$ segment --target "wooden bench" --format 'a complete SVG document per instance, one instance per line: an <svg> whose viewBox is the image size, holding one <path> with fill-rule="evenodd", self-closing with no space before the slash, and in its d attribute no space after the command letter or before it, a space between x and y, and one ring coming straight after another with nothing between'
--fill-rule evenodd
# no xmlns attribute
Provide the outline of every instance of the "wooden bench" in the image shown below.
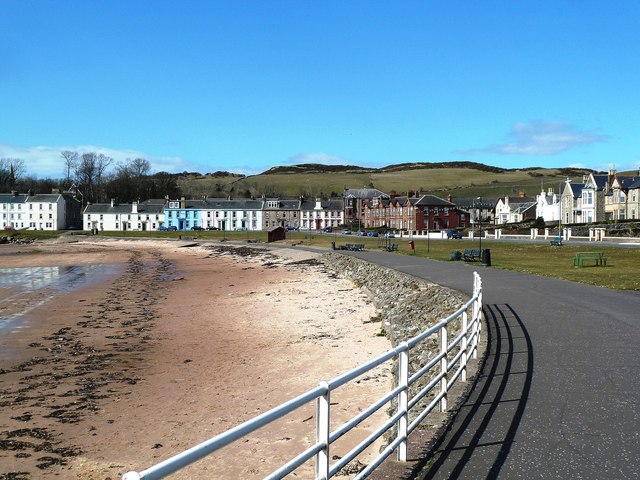
<svg viewBox="0 0 640 480"><path fill-rule="evenodd" d="M389 252L396 252L398 251L398 247L399 245L394 243L387 246L386 249Z"/></svg>
<svg viewBox="0 0 640 480"><path fill-rule="evenodd" d="M462 259L466 262L473 262L479 260L481 255L480 250L471 249L467 249L463 251Z"/></svg>
<svg viewBox="0 0 640 480"><path fill-rule="evenodd" d="M607 262L607 258L605 257L603 252L576 252L576 253L573 259L573 267L583 267L585 262L593 261L595 266L606 266Z"/></svg>
<svg viewBox="0 0 640 480"><path fill-rule="evenodd" d="M555 246L563 246L563 238L560 236L556 236L558 237L554 237L550 242L550 245Z"/></svg>

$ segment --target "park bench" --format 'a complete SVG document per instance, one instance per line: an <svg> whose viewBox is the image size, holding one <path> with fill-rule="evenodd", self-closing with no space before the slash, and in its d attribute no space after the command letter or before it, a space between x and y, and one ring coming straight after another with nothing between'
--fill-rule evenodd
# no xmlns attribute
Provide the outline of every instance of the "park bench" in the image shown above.
<svg viewBox="0 0 640 480"><path fill-rule="evenodd" d="M563 246L563 240L561 236L556 236L558 237L554 237L550 242L550 245L555 246Z"/></svg>
<svg viewBox="0 0 640 480"><path fill-rule="evenodd" d="M593 261L595 266L606 266L607 262L607 258L604 256L603 252L576 252L576 253L573 259L573 267L583 267L585 262Z"/></svg>
<svg viewBox="0 0 640 480"><path fill-rule="evenodd" d="M398 250L398 244L394 243L387 246L386 249L389 252L397 252Z"/></svg>
<svg viewBox="0 0 640 480"><path fill-rule="evenodd" d="M466 262L471 262L479 260L481 255L480 250L471 249L467 249L463 251L462 259Z"/></svg>
<svg viewBox="0 0 640 480"><path fill-rule="evenodd" d="M355 244L353 250L356 251L364 251L365 245L363 244Z"/></svg>

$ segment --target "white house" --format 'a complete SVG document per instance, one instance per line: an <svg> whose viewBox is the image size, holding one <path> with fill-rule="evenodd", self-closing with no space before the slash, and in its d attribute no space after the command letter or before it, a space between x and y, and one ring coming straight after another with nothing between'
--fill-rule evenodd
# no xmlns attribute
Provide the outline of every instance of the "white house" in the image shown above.
<svg viewBox="0 0 640 480"><path fill-rule="evenodd" d="M11 192L13 193L0 194L0 228L3 229L8 228L19 229L28 227L27 211L26 202L29 196L25 194L20 194L16 192Z"/></svg>
<svg viewBox="0 0 640 480"><path fill-rule="evenodd" d="M203 228L225 230L229 231L242 230L247 230L254 231L261 230L263 219L263 201L251 199L233 199L205 198L203 207L200 217Z"/></svg>
<svg viewBox="0 0 640 480"><path fill-rule="evenodd" d="M85 230L97 230L120 231L135 230L139 231L156 230L165 223L164 212L165 200L149 200L140 203L134 202L131 204L117 204L113 199L110 204L90 204L85 208L83 216L83 224Z"/></svg>
<svg viewBox="0 0 640 480"><path fill-rule="evenodd" d="M80 202L73 195L66 193L64 194L56 193L54 194L40 194L29 196L26 205L27 210L26 215L29 229L36 230L62 230L72 227L80 227L80 211L81 207Z"/></svg>
<svg viewBox="0 0 640 480"><path fill-rule="evenodd" d="M505 196L504 199L499 199L495 208L495 223L496 225L521 222L524 220L534 218L536 211L536 201L521 194L520 196L514 197Z"/></svg>
<svg viewBox="0 0 640 480"><path fill-rule="evenodd" d="M300 228L304 230L319 230L327 228L336 228L344 223L344 201L341 199L333 199L325 200L317 199L313 201L309 199L302 202L300 207L301 211Z"/></svg>
<svg viewBox="0 0 640 480"><path fill-rule="evenodd" d="M559 194L554 193L552 188L549 188L547 192L542 191L540 194L536 196L536 218L542 217L545 222L554 222L560 220L561 208L561 198Z"/></svg>

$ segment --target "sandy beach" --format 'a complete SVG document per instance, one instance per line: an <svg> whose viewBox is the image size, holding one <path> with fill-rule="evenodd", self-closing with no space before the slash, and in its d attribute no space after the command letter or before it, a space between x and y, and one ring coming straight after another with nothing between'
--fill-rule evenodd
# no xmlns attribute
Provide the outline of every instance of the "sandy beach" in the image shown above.
<svg viewBox="0 0 640 480"><path fill-rule="evenodd" d="M116 265L103 273L101 282L56 294L25 314L25 327L0 338L0 479L71 478L116 479L129 470L141 470L251 418L389 349L389 342L380 333L376 310L366 292L324 270L308 252L290 249L264 251L246 247L231 249L220 243L190 245L185 242L104 240L67 243L44 243L0 249L0 268L73 265ZM261 478L315 440L314 410L303 409L183 471L175 478ZM349 417L391 384L391 374L382 368L351 388L332 396L334 424ZM36 299L21 295L19 304L13 288L0 289L0 314L7 315ZM364 424L356 436L365 437L370 425ZM338 445L333 453L339 456L346 446Z"/></svg>

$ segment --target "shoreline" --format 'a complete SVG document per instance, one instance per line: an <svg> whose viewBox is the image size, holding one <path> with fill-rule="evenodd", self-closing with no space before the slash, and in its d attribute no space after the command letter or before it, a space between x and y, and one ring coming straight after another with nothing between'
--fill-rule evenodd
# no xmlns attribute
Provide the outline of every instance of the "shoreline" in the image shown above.
<svg viewBox="0 0 640 480"><path fill-rule="evenodd" d="M114 259L129 255L126 274L87 292L67 294L46 308L42 318L54 318L49 329L30 331L34 345L40 343L36 363L0 376L3 410L0 416L0 459L9 472L27 472L20 479L63 474L67 478L114 478L132 469L140 470L250 418L390 348L387 340L376 336L381 324L369 323L377 314L370 298L348 281L328 275L310 259L318 255L295 251L263 251L258 254L240 246L234 257L224 253L214 245L184 248L170 242L80 242L57 248ZM225 459L223 471L212 457L184 470L190 478L259 478L294 449L294 434L309 435L305 418L292 420L285 426L293 431L270 445L257 438L249 441L264 471L252 471L242 460L235 465ZM52 261L51 254L35 253L31 255L3 255L15 263ZM15 402L18 385L34 386L24 402ZM384 389L392 377L384 371L376 381ZM34 467L39 458L48 457L52 465L44 469ZM225 450L222 454L238 458L239 450ZM46 375L53 374L56 384L47 384ZM46 439L33 439L39 428ZM340 300L327 300L339 290ZM45 445L47 453L37 452L38 445ZM34 249L49 248L41 245L30 245Z"/></svg>

